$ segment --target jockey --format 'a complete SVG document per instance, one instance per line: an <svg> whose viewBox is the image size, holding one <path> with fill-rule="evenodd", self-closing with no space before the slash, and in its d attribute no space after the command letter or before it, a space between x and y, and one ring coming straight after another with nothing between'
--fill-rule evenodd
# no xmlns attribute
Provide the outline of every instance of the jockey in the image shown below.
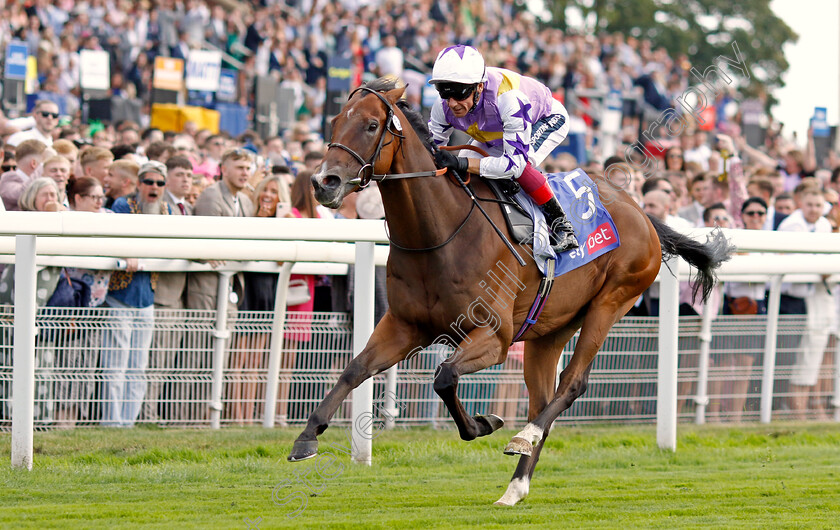
<svg viewBox="0 0 840 530"><path fill-rule="evenodd" d="M569 128L567 111L561 103L553 98L549 88L533 79L505 69L486 67L482 55L474 47L459 45L445 48L437 57L430 82L438 91L442 101L432 107L429 128L436 146L446 145L454 128L465 132L473 138L471 144L482 147L490 156L482 159L459 157L448 151L438 150L435 155L436 165L489 178L514 178L542 211L552 232L552 247L558 253L579 247L573 227L542 173L535 168L565 139Z"/></svg>

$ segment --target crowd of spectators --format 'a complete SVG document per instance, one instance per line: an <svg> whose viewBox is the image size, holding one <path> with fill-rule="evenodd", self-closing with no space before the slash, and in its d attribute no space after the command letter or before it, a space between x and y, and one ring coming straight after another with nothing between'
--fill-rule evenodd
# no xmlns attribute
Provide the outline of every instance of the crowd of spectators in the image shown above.
<svg viewBox="0 0 840 530"><path fill-rule="evenodd" d="M314 204L307 181L325 153L324 139L318 134L324 107L327 57L347 52L353 60L353 84L377 75L428 73L439 50L455 42L474 43L490 64L511 68L542 80L562 99L579 90L639 92L643 106L659 110L670 108L691 83L689 58L653 47L649 41L619 34L589 35L536 28L533 17L510 0L479 2L304 2L106 1L74 2L37 0L24 4L14 1L1 10L0 40L22 39L38 59L39 90L66 98L63 113L54 99L36 102L31 115L3 121L1 196L6 210L113 212L127 214L289 217L330 217L337 214ZM587 136L587 161L565 153L545 161L545 171L569 171L580 165L590 174L619 171L627 176L625 190L649 213L676 227L715 226L784 231L838 231L840 167L834 154L818 161L812 135L803 149L783 139L770 119L764 145L750 146L740 132L736 85L724 87L710 103L716 113L715 130L705 131L686 115L687 128L678 136L660 139L653 170L642 173L640 161L625 158L624 147L638 140L640 110L625 104L617 152L601 153L593 142L598 119L584 107L570 105L572 119ZM103 422L116 426L131 426L141 413L154 419L159 388L132 385L132 375L150 368L171 369L173 358L148 355L153 341L172 345L178 336L154 337L148 328L156 308L215 309L218 274L162 275L139 271L130 256L124 271L55 271L39 277L39 304L46 305L64 277L74 278L90 288L88 304L124 308L122 324L102 337L102 358L66 361L99 364L105 379ZM253 106L255 78L267 75L296 90L296 125L265 139L250 131L236 137L186 124L182 131L163 131L147 126L152 65L156 56L186 57L188 50L209 44L225 51L231 66L239 69L239 103ZM836 303L828 286L785 286L782 312L808 315L809 332L803 338L794 384L800 397L818 386L817 373L831 335L816 330L836 328ZM142 99L146 110L142 121L88 124L79 121L79 49L105 49L111 54L111 95ZM723 312L758 315L766 310L764 285L731 284L717 303ZM239 310L271 310L271 278L237 275L232 280ZM742 380L755 359L734 355L714 361L732 369L733 380ZM655 315L659 309L656 289L643 295L633 313ZM298 309L314 309L317 278L298 278L312 294ZM231 370L253 369L255 360L245 355L231 359ZM254 410L239 406L229 413L240 422L254 420ZM0 281L0 296L8 297L13 289L9 267ZM681 312L698 315L702 309L684 296ZM256 389L245 384L230 391L241 398L255 395ZM741 410L743 402L719 403L718 410ZM287 389L281 388L279 417L286 414ZM408 91L409 100L420 105L420 86ZM809 405L798 397L789 406L800 413ZM307 332L287 338L291 343L308 341ZM252 341L255 349L265 348L266 337ZM352 218L358 213L344 209L338 216ZM191 399L207 400L198 388ZM79 411L63 412L78 419ZM824 404L813 403L821 415ZM731 393L744 394L738 385Z"/></svg>

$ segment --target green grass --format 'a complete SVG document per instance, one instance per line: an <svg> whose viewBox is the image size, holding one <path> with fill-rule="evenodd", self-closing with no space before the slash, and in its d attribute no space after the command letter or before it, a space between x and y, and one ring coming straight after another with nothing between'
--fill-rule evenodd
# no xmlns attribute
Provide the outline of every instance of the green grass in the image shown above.
<svg viewBox="0 0 840 530"><path fill-rule="evenodd" d="M770 426L704 427L681 426L677 453L656 450L654 426L617 427L591 426L558 428L551 432L528 497L516 507L506 508L491 505L503 493L516 461L500 452L514 431L504 431L469 443L460 441L455 432L414 429L382 433L374 442L373 467L351 465L347 456L334 448L335 460L325 455L295 465L284 460L298 430L227 429L217 432L139 428L131 430L87 430L35 433L35 468L30 472L9 469L9 434L2 435L0 486L0 528L106 528L129 527L188 528L249 528L246 519L262 518L258 528L307 527L437 528L441 527L544 528L550 525L563 528L835 528L840 527L840 425L774 424ZM322 437L321 451L330 450L325 442L347 446L344 428L331 428ZM291 496L285 506L273 503L272 491L279 483L276 499ZM295 496L297 491L309 493L305 481L319 494ZM316 468L335 477L328 480L319 477ZM287 516L306 502L305 508L293 518Z"/></svg>

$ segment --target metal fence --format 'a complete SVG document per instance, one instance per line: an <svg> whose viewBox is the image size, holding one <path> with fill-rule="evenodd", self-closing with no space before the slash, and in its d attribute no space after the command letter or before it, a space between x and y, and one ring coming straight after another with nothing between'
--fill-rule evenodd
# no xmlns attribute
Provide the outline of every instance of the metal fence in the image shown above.
<svg viewBox="0 0 840 530"><path fill-rule="evenodd" d="M109 385L133 383L145 388L138 422L172 426L209 427L215 311L157 309L146 369L116 374L104 367L103 335L119 324L117 309L71 309L41 308L37 316L35 423L38 429L100 425ZM595 360L587 392L559 418L559 422L653 422L656 416L657 318L626 317L614 327ZM280 369L276 416L279 424L301 424L331 388L352 356L352 327L348 313L301 313L289 312L287 318ZM713 322L709 357L707 421L758 421L766 324L766 316L721 316ZM222 424L241 425L261 423L264 408L272 312L240 312L231 321L223 378ZM497 414L511 424L524 424L527 413L527 392L522 377L523 359L521 343L513 346L505 363L461 378L458 392L469 414ZM398 425L449 425L448 414L431 387L435 367L452 352L433 348L398 366L397 386ZM679 367L679 416L684 421L694 421L700 353L700 317L680 318ZM788 385L797 348L806 323L803 316L780 316L772 407L776 418L787 418ZM13 307L0 305L0 428L6 430L10 427L12 379ZM832 394L834 352L829 353L821 370L818 397L827 407ZM374 398L380 400L385 390L385 373L374 379ZM350 399L337 412L335 422L350 422ZM561 358L562 367L568 362L578 336L574 337Z"/></svg>

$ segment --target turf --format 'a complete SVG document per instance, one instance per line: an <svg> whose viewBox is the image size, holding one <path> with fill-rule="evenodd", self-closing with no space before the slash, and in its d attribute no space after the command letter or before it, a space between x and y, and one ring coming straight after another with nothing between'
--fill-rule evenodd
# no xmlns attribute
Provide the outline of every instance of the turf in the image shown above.
<svg viewBox="0 0 840 530"><path fill-rule="evenodd" d="M0 528L109 528L132 527L182 528L424 528L454 527L513 528L554 526L580 528L838 528L840 518L840 425L775 424L768 426L681 426L676 454L656 449L654 426L616 427L606 426L556 427L546 445L528 498L512 509L491 505L503 493L516 461L500 452L514 431L504 430L470 443L459 441L456 432L415 429L384 432L374 442L373 467L353 465L342 451L348 444L344 428L331 428L322 437L321 456L295 465L284 460L298 430L228 429L213 431L138 428L131 430L86 429L35 434L35 468L29 472L0 467ZM0 457L9 463L9 434L3 434Z"/></svg>

